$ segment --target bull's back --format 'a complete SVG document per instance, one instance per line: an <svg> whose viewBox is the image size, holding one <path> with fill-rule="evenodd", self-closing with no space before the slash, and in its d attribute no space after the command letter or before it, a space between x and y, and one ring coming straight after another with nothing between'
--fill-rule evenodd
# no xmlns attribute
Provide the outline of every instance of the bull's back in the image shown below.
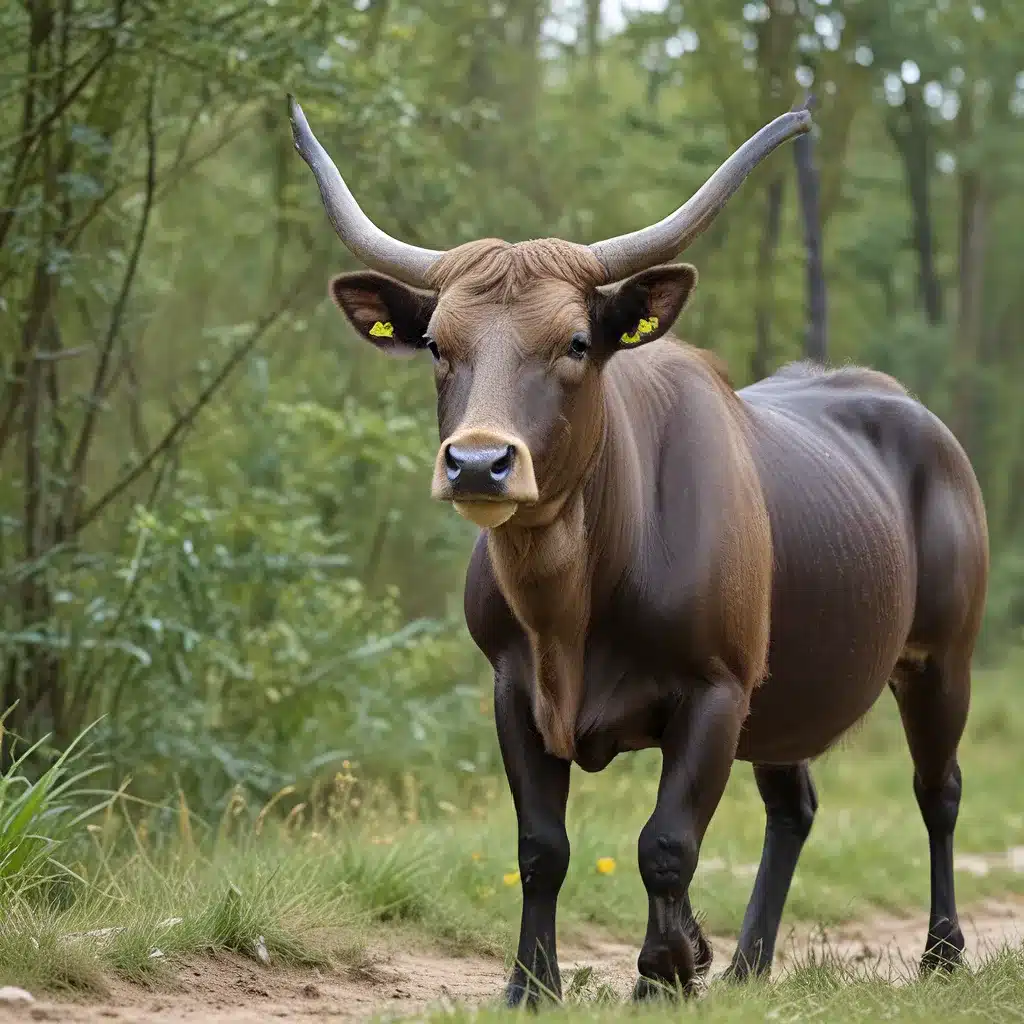
<svg viewBox="0 0 1024 1024"><path fill-rule="evenodd" d="M738 754L743 759L787 763L822 753L863 716L877 698L908 646L957 622L968 631L970 597L949 600L949 581L936 578L951 558L970 565L965 576L976 576L978 488L962 451L942 424L889 377L865 369L825 372L797 365L739 392L748 409L753 450L771 520L775 556L769 676L754 696Z"/></svg>

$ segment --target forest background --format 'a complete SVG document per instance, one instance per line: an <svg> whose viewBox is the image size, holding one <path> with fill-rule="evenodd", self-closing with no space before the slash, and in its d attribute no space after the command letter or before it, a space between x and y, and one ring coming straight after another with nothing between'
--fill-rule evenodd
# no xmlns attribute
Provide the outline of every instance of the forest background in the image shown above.
<svg viewBox="0 0 1024 1024"><path fill-rule="evenodd" d="M346 760L429 815L501 773L490 710L490 673L462 623L461 586L475 530L428 496L436 433L432 376L425 363L382 359L357 339L326 297L327 277L355 264L331 231L310 174L292 147L284 95L294 91L362 204L384 229L413 243L444 248L480 236L597 239L651 223L679 205L738 144L811 88L817 98L814 142L830 362L858 361L895 374L955 430L974 462L987 502L994 565L980 661L996 663L1024 639L1024 46L1024 5L1006 0L825 0L610 2L411 0L1 0L0 20L0 693L10 737L49 738L37 755L64 748L88 724L108 782L154 802L178 794L197 815L215 818L240 786L257 807L290 784L296 801ZM688 256L702 277L677 333L724 356L738 386L803 355L809 342L806 254L793 145L762 164Z"/></svg>

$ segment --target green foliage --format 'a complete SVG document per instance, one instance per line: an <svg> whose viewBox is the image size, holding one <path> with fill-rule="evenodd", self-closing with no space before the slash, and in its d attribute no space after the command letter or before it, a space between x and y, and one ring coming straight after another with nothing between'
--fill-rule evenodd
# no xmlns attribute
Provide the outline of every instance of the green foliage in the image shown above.
<svg viewBox="0 0 1024 1024"><path fill-rule="evenodd" d="M835 0L830 4L667 3L609 32L591 20L596 6L456 1L123 4L116 0L0 4L0 73L8 91L0 116L0 705L15 705L8 730L29 740L51 731L59 748L102 714L93 736L136 796L159 801L177 787L200 815L212 820L239 784L259 803L293 783L306 796L347 758L400 794L414 781L422 811L473 796L498 769L486 666L462 625L461 583L474 532L427 496L436 435L432 378L425 360L385 360L358 341L324 296L328 274L351 266L289 137L284 94L294 91L367 212L391 233L436 248L481 236L603 238L660 218L693 192L741 139L784 109L814 77L832 359L868 362L897 375L963 437L983 483L992 535L993 577L985 650L994 659L1020 638L1024 493L1020 256L1024 227L1020 5ZM801 355L805 308L803 250L789 148L759 168L689 254L702 279L678 333L725 356L736 381ZM765 251L767 187L778 177L784 184L778 243ZM933 311L923 294L928 256L939 302ZM922 190L929 242L921 241Z"/></svg>
<svg viewBox="0 0 1024 1024"><path fill-rule="evenodd" d="M455 624L431 617L404 621L393 584L370 593L355 571L358 546L329 480L339 474L367 478L364 489L408 458L402 437L410 433L409 420L352 407L341 414L307 402L272 404L266 412L264 444L254 452L251 435L228 425L218 435L219 460L213 480L183 472L171 497L156 513L139 508L126 529L132 545L113 562L92 559L84 568L61 574L63 589L48 641L69 650L69 677L110 716L99 733L119 772L136 772L135 791L159 799L172 778L201 809L215 808L236 783L262 801L291 781L306 782L349 757L396 784L410 771L434 780L440 793L454 794L461 778L493 769L495 755L480 728L481 674ZM311 465L299 458L302 451L316 452ZM435 768L449 766L449 780Z"/></svg>
<svg viewBox="0 0 1024 1024"><path fill-rule="evenodd" d="M96 793L85 788L82 783L101 769L99 765L72 771L87 753L81 745L87 730L81 734L36 778L30 779L25 772L34 755L45 745L49 737L43 737L13 760L0 777L0 906L8 906L58 877L74 876L74 872L57 858L58 849L63 839L74 834L78 826L101 807L103 803L81 808ZM0 727L9 714L9 710L0 720Z"/></svg>
<svg viewBox="0 0 1024 1024"><path fill-rule="evenodd" d="M1004 552L995 566L991 577L985 626L982 636L985 652L991 657L999 657L1010 645L1021 645L1024 640L1024 544Z"/></svg>

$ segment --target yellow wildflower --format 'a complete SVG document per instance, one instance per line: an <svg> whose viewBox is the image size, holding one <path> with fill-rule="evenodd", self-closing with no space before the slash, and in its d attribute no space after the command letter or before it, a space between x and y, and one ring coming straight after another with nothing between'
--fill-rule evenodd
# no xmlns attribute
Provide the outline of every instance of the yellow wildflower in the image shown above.
<svg viewBox="0 0 1024 1024"><path fill-rule="evenodd" d="M478 852L473 852L471 855L471 859L475 862L479 862L482 855Z"/></svg>
<svg viewBox="0 0 1024 1024"><path fill-rule="evenodd" d="M616 866L616 862L613 857L605 856L597 859L596 866L598 872L605 875L612 874L615 870Z"/></svg>
<svg viewBox="0 0 1024 1024"><path fill-rule="evenodd" d="M520 874L518 870L515 871L504 874L503 881L506 886L514 886L520 881Z"/></svg>

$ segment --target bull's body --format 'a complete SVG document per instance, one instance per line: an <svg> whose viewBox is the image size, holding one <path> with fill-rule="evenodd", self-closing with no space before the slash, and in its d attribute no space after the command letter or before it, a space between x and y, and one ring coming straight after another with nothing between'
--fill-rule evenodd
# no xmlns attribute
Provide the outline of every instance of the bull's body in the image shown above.
<svg viewBox="0 0 1024 1024"><path fill-rule="evenodd" d="M600 771L620 752L664 745L666 723L702 689L712 686L723 670L744 682L750 706L735 747L736 759L753 762L770 815L765 854L731 971L736 975L768 967L789 882L817 805L806 761L824 752L863 717L890 683L900 703L917 769L915 784L939 867L926 962L945 963L960 956L961 942L939 810L960 793L955 754L969 702L969 664L983 604L989 564L982 497L966 455L943 423L886 375L856 368L824 372L799 363L734 394L699 353L664 342L642 364L620 357L605 369L607 419L603 455L583 490L593 593L575 735L575 762L587 771ZM523 752L509 740L534 725L525 718L536 703L530 639L509 607L496 578L488 548L501 542L485 531L475 546L467 576L465 607L470 632L495 669L495 706L506 764L514 778ZM707 968L709 952L684 899L678 906L678 925L695 949L694 969ZM764 573L765 546L743 535L762 501L769 521L770 577ZM557 865L568 850L541 840L521 861ZM761 614L769 624L767 673L757 673ZM657 977L659 957L679 969L679 954L663 949L640 967Z"/></svg>
<svg viewBox="0 0 1024 1024"><path fill-rule="evenodd" d="M601 771L618 753L659 745L668 707L686 697L687 688L715 671L712 662L722 655L721 638L708 636L706 600L716 576L739 572L739 602L750 602L742 581L759 576L740 563L721 565L715 553L734 563L735 505L752 499L748 480L730 481L726 469L736 458L732 445L748 447L771 524L770 652L766 680L755 688L736 754L739 760L787 765L820 755L865 714L900 667L917 667L927 654L968 656L986 577L987 551L980 497L966 457L947 428L889 377L862 369L823 373L798 364L739 392L734 404L710 381L713 371L696 356L666 341L642 365L623 359L606 370L609 393L620 389L628 399L610 409L609 431L618 435L590 483L586 504L591 525L600 519L596 577L599 595L593 606L586 646L583 696L576 722L576 762L587 771ZM533 680L529 639L504 600L492 568L485 531L475 547L467 576L466 615L472 634L498 673L498 687L524 686L532 700Z"/></svg>
<svg viewBox="0 0 1024 1024"><path fill-rule="evenodd" d="M753 167L787 139L811 128L805 108L781 115L741 146L688 202L655 225L586 246L548 238L516 244L486 238L445 251L410 246L387 235L367 218L293 101L293 137L317 180L328 214L345 243L373 272L338 275L330 294L358 334L384 352L432 357L440 439L430 492L485 529L471 557L464 602L469 630L494 667L497 735L517 815L523 907L517 961L506 995L512 1004L560 989L555 931L557 900L571 854L564 822L572 762L597 772L622 751L659 746L663 764L656 805L638 840L638 860L650 907L639 963L638 998L664 983L688 987L711 960L687 896L703 837L737 758L750 761L768 814L763 855L730 973L737 978L769 968L786 895L818 803L807 765L863 716L889 682L896 696L914 764L914 790L928 834L932 893L924 967L952 967L963 961L953 884L953 835L962 790L957 751L969 704L970 661L983 609L988 567L985 513L975 475L952 434L892 379L864 368L825 372L798 365L736 393L710 355L665 339L698 281L695 267L671 262L711 221Z"/></svg>

